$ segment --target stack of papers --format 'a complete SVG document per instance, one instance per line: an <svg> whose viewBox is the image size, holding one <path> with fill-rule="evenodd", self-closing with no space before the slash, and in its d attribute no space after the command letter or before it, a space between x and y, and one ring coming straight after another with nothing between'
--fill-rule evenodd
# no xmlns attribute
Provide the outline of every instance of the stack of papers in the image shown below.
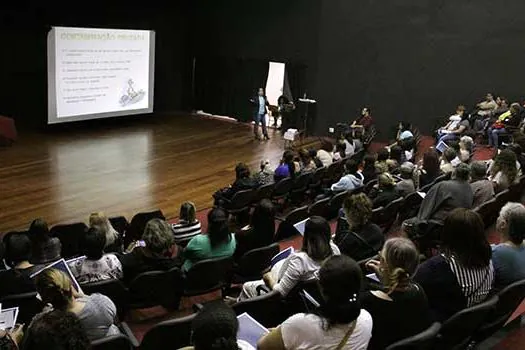
<svg viewBox="0 0 525 350"><path fill-rule="evenodd" d="M267 329L248 314L244 313L237 317L239 322L239 330L237 336L238 341L238 345L243 349L257 349L257 341L266 334L270 332Z"/></svg>
<svg viewBox="0 0 525 350"><path fill-rule="evenodd" d="M17 307L5 309L1 310L1 303L0 305L0 330L7 330L15 327L19 311L19 308Z"/></svg>
<svg viewBox="0 0 525 350"><path fill-rule="evenodd" d="M79 284L72 273L67 263L63 258L53 263L34 273L29 277L34 278L38 275L44 271L50 268L51 268L57 269L63 272L68 276L71 281L72 285L77 291L78 292L83 294L82 290Z"/></svg>

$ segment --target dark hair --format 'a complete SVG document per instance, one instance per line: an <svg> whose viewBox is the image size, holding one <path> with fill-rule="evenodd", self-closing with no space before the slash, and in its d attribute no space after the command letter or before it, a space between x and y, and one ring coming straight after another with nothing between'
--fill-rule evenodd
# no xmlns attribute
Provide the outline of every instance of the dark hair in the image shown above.
<svg viewBox="0 0 525 350"><path fill-rule="evenodd" d="M268 199L263 199L255 206L251 219L251 225L253 229L254 239L263 245L267 245L272 243L274 238L275 230L275 207L272 202Z"/></svg>
<svg viewBox="0 0 525 350"><path fill-rule="evenodd" d="M443 154L445 161L446 159L449 163L450 162L457 156L457 153L455 149L451 147L450 147L446 149Z"/></svg>
<svg viewBox="0 0 525 350"><path fill-rule="evenodd" d="M179 220L183 220L189 223L193 223L196 222L196 210L195 205L191 202L187 201L182 204L180 209Z"/></svg>
<svg viewBox="0 0 525 350"><path fill-rule="evenodd" d="M250 171L247 165L243 163L238 163L235 169L236 174L236 178L237 180L250 177Z"/></svg>
<svg viewBox="0 0 525 350"><path fill-rule="evenodd" d="M43 313L40 317L36 317L33 321L23 341L22 349L27 350L54 349L52 350L85 350L90 349L90 342L84 329L77 316L73 313L54 309L49 312Z"/></svg>
<svg viewBox="0 0 525 350"><path fill-rule="evenodd" d="M475 161L470 164L471 173L471 177L473 181L475 181L488 178L487 177L487 166L485 162L481 161Z"/></svg>
<svg viewBox="0 0 525 350"><path fill-rule="evenodd" d="M401 127L401 131L405 131L410 130L411 126L411 124L405 121L401 121L400 123Z"/></svg>
<svg viewBox="0 0 525 350"><path fill-rule="evenodd" d="M348 159L350 160L347 160L344 166L347 173L350 174L355 174L357 173L359 168L359 164L354 160L352 159Z"/></svg>
<svg viewBox="0 0 525 350"><path fill-rule="evenodd" d="M460 163L454 170L453 174L453 178L457 180L468 181L470 177L470 167L469 165L464 163Z"/></svg>
<svg viewBox="0 0 525 350"><path fill-rule="evenodd" d="M377 156L377 161L379 162L388 160L390 156L390 152L386 148L382 148L378 151Z"/></svg>
<svg viewBox="0 0 525 350"><path fill-rule="evenodd" d="M29 231L29 235L30 239L35 239L40 240L47 239L49 236L49 229L47 223L47 222L40 218L38 218L33 221L30 226Z"/></svg>
<svg viewBox="0 0 525 350"><path fill-rule="evenodd" d="M231 307L221 301L214 301L206 304L204 308L196 315L192 322L192 340L195 350L238 350L237 337L239 326L238 320L235 313Z"/></svg>
<svg viewBox="0 0 525 350"><path fill-rule="evenodd" d="M230 230L228 226L228 215L223 209L216 207L211 210L208 214L208 234L212 248L222 243L229 242L231 238Z"/></svg>
<svg viewBox="0 0 525 350"><path fill-rule="evenodd" d="M304 165L308 165L312 159L312 157L309 152L309 151L305 149L301 149L298 153L301 161Z"/></svg>
<svg viewBox="0 0 525 350"><path fill-rule="evenodd" d="M321 142L321 144L320 148L328 152L332 152L334 147L332 141L331 141L327 139L323 139Z"/></svg>
<svg viewBox="0 0 525 350"><path fill-rule="evenodd" d="M461 208L456 208L445 218L442 234L442 248L445 254L449 256L453 256L459 260L461 264L468 268L480 268L485 267L490 263L491 255L491 248L485 236L484 224L482 219L479 214L469 209Z"/></svg>
<svg viewBox="0 0 525 350"><path fill-rule="evenodd" d="M336 152L340 152L339 153L342 159L346 157L346 152L345 154L346 148L346 146L344 142L338 142L336 145Z"/></svg>
<svg viewBox="0 0 525 350"><path fill-rule="evenodd" d="M24 261L29 261L31 257L32 250L32 246L31 241L27 235L22 233L16 233L8 236L6 240L6 261L12 266Z"/></svg>
<svg viewBox="0 0 525 350"><path fill-rule="evenodd" d="M517 177L518 171L516 165L517 158L515 153L512 150L504 149L495 157L491 172L493 176L497 174L500 170L508 179L509 183L513 183Z"/></svg>
<svg viewBox="0 0 525 350"><path fill-rule="evenodd" d="M321 261L332 255L332 250L330 245L331 235L331 231L329 223L323 217L317 216L312 216L306 221L305 226L302 249L312 259L316 261Z"/></svg>
<svg viewBox="0 0 525 350"><path fill-rule="evenodd" d="M440 173L440 165L439 156L437 152L433 149L431 149L424 153L423 158L423 168L427 174L432 175L436 175Z"/></svg>
<svg viewBox="0 0 525 350"><path fill-rule="evenodd" d="M101 259L104 253L104 248L106 244L106 236L104 232L97 227L90 227L85 234L83 238L83 251L87 259L92 260L97 260Z"/></svg>
<svg viewBox="0 0 525 350"><path fill-rule="evenodd" d="M319 308L319 314L326 319L328 324L324 326L325 330L336 324L347 324L357 319L361 311L358 295L361 289L362 275L360 267L354 260L347 256L343 255L339 255L331 257L324 262L319 271L319 282L322 292L324 301Z"/></svg>
<svg viewBox="0 0 525 350"><path fill-rule="evenodd" d="M403 150L400 146L396 145L392 147L391 146L389 158L395 160L396 160L399 165L402 163L402 158Z"/></svg>
<svg viewBox="0 0 525 350"><path fill-rule="evenodd" d="M288 150L283 153L282 162L288 166L289 172L291 178L295 178L296 174L295 171L295 167L294 158L295 156L293 151Z"/></svg>
<svg viewBox="0 0 525 350"><path fill-rule="evenodd" d="M525 215L518 213L510 213L507 224L508 226L508 235L512 243L518 245L522 244L525 237Z"/></svg>
<svg viewBox="0 0 525 350"><path fill-rule="evenodd" d="M374 154L366 154L363 159L363 168L366 169L375 169L375 164L376 158Z"/></svg>

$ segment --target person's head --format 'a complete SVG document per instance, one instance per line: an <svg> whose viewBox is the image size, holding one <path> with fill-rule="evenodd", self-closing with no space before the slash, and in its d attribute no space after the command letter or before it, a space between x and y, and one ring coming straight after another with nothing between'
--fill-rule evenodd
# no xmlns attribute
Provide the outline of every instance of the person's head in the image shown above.
<svg viewBox="0 0 525 350"><path fill-rule="evenodd" d="M385 172L378 175L378 186L380 190L388 190L394 188L396 183L394 179L390 173L386 172Z"/></svg>
<svg viewBox="0 0 525 350"><path fill-rule="evenodd" d="M103 230L104 232L108 230L109 222L109 220L106 215L102 212L95 212L89 215L89 226L92 227L97 227Z"/></svg>
<svg viewBox="0 0 525 350"><path fill-rule="evenodd" d="M260 96L264 96L264 88L259 88L258 91L258 95Z"/></svg>
<svg viewBox="0 0 525 350"><path fill-rule="evenodd" d="M332 250L330 245L331 235L330 225L324 217L316 216L312 216L306 221L303 239L302 251L306 252L310 258L316 261L321 261L332 255Z"/></svg>
<svg viewBox="0 0 525 350"><path fill-rule="evenodd" d="M496 102L498 106L502 107L506 107L508 104L508 100L504 97L499 96L496 98Z"/></svg>
<svg viewBox="0 0 525 350"><path fill-rule="evenodd" d="M400 167L400 177L404 179L411 179L413 178L414 170L415 167L413 163L409 162L404 162Z"/></svg>
<svg viewBox="0 0 525 350"><path fill-rule="evenodd" d="M254 237L261 242L268 242L268 244L272 242L275 232L275 214L276 212L274 204L268 199L262 199L256 206L251 217L251 225L253 228L255 234Z"/></svg>
<svg viewBox="0 0 525 350"><path fill-rule="evenodd" d="M214 247L231 239L230 231L228 225L228 215L224 209L216 207L211 210L208 214L208 234L212 247Z"/></svg>
<svg viewBox="0 0 525 350"><path fill-rule="evenodd" d="M335 148L336 146L335 151L338 152L344 159L345 154L346 146L344 142L337 142Z"/></svg>
<svg viewBox="0 0 525 350"><path fill-rule="evenodd" d="M473 182L481 180L487 179L487 174L488 168L486 162L482 161L475 161L470 164L470 168L471 174L470 172L471 181Z"/></svg>
<svg viewBox="0 0 525 350"><path fill-rule="evenodd" d="M481 216L472 210L463 208L456 208L445 218L442 234L442 248L445 254L457 258L466 268L480 268L488 265L491 258L491 249L484 232L484 225Z"/></svg>
<svg viewBox="0 0 525 350"><path fill-rule="evenodd" d="M260 171L263 172L266 170L270 169L270 161L267 159L262 159L260 163Z"/></svg>
<svg viewBox="0 0 525 350"><path fill-rule="evenodd" d="M31 257L32 250L32 246L31 241L26 234L12 234L7 237L6 242L6 252L5 259L9 265L14 266L19 263L29 261Z"/></svg>
<svg viewBox="0 0 525 350"><path fill-rule="evenodd" d="M356 320L360 313L359 295L362 281L362 273L358 264L352 259L345 255L339 255L337 256L332 256L323 263L319 271L319 283L324 302L320 306L319 312L328 323L323 325L326 330L334 325L341 324L347 324Z"/></svg>
<svg viewBox="0 0 525 350"><path fill-rule="evenodd" d="M345 214L346 219L351 229L361 227L367 223L371 217L373 207L372 202L367 195L363 193L355 194L346 197L343 203L343 210Z"/></svg>
<svg viewBox="0 0 525 350"><path fill-rule="evenodd" d="M36 276L35 281L36 290L40 295L44 304L51 304L54 309L58 309L64 311L68 309L73 300L73 287L69 278L65 273L60 270L52 268L48 268Z"/></svg>
<svg viewBox="0 0 525 350"><path fill-rule="evenodd" d="M489 102L493 101L494 99L493 94L491 93L487 93L485 97L486 101Z"/></svg>
<svg viewBox="0 0 525 350"><path fill-rule="evenodd" d="M294 152L290 150L286 150L283 154L282 161L282 163L287 165L291 177L293 178L295 175L295 165L294 160L295 156Z"/></svg>
<svg viewBox="0 0 525 350"><path fill-rule="evenodd" d="M207 303L204 307L195 317L192 322L192 340L195 350L238 350L237 337L239 326L238 320L236 314L231 307L221 301L214 301L216 302Z"/></svg>
<svg viewBox="0 0 525 350"><path fill-rule="evenodd" d="M366 154L363 159L363 168L366 169L374 169L376 158L374 154Z"/></svg>
<svg viewBox="0 0 525 350"><path fill-rule="evenodd" d="M417 268L419 261L419 254L417 249L412 241L406 238L397 237L389 239L386 241L380 254L380 264L383 271L382 280L384 286L388 289L388 293L392 293L396 290L401 290L406 288L410 284L411 278L414 274Z"/></svg>
<svg viewBox="0 0 525 350"><path fill-rule="evenodd" d="M390 156L390 153L388 149L384 148L383 148L379 150L377 154L377 161L380 162L388 160Z"/></svg>
<svg viewBox="0 0 525 350"><path fill-rule="evenodd" d="M371 112L370 108L368 107L364 107L362 110L361 114L363 115L361 116L369 116Z"/></svg>
<svg viewBox="0 0 525 350"><path fill-rule="evenodd" d="M514 135L513 134L514 143L520 146L522 150L525 150L525 136L523 133L519 132Z"/></svg>
<svg viewBox="0 0 525 350"><path fill-rule="evenodd" d="M390 148L390 154L389 158L393 160L397 161L398 164L400 164L402 160L403 149L398 145L396 145Z"/></svg>
<svg viewBox="0 0 525 350"><path fill-rule="evenodd" d="M423 158L423 169L429 174L438 174L440 171L440 167L439 154L433 149L429 149L424 153Z"/></svg>
<svg viewBox="0 0 525 350"><path fill-rule="evenodd" d="M247 165L243 163L238 163L235 169L236 176L236 180L238 180L251 177L250 176L250 171Z"/></svg>
<svg viewBox="0 0 525 350"><path fill-rule="evenodd" d="M469 165L464 163L460 163L454 170L452 178L456 180L457 181L463 181L468 182L470 178L470 167Z"/></svg>
<svg viewBox="0 0 525 350"><path fill-rule="evenodd" d="M509 202L501 208L496 224L496 228L502 235L503 240L510 241L517 245L521 245L525 237L525 207L523 204L514 202Z"/></svg>
<svg viewBox="0 0 525 350"><path fill-rule="evenodd" d="M31 239L45 239L49 237L49 229L47 223L47 222L40 218L38 218L33 221L30 226L29 231L29 235Z"/></svg>
<svg viewBox="0 0 525 350"><path fill-rule="evenodd" d="M460 139L459 145L460 149L465 150L471 152L474 143L473 139L469 136L462 136Z"/></svg>
<svg viewBox="0 0 525 350"><path fill-rule="evenodd" d="M348 159L350 160L347 160L344 166L345 168L346 173L351 174L355 174L357 173L359 168L359 164L354 160L352 159Z"/></svg>
<svg viewBox="0 0 525 350"><path fill-rule="evenodd" d="M167 222L159 218L154 218L147 223L142 236L142 240L144 240L147 249L154 254L158 256L170 256L170 249L173 247L174 241L173 231Z"/></svg>
<svg viewBox="0 0 525 350"><path fill-rule="evenodd" d="M457 154L456 150L452 147L448 147L443 153L443 159L448 163L449 163L454 159L456 158Z"/></svg>
<svg viewBox="0 0 525 350"><path fill-rule="evenodd" d="M320 149L324 150L328 152L332 152L334 147L333 142L328 139L323 139L321 142L321 144Z"/></svg>
<svg viewBox="0 0 525 350"><path fill-rule="evenodd" d="M179 220L184 221L189 223L193 223L196 222L196 208L193 202L187 201L181 205L181 206L179 214Z"/></svg>
<svg viewBox="0 0 525 350"><path fill-rule="evenodd" d="M104 253L104 248L106 244L106 235L102 230L95 226L88 229L83 238L83 252L87 259L92 260L97 260L101 259Z"/></svg>
<svg viewBox="0 0 525 350"><path fill-rule="evenodd" d="M312 159L309 152L305 149L300 149L298 153L301 161L304 165L308 165L310 163Z"/></svg>
<svg viewBox="0 0 525 350"><path fill-rule="evenodd" d="M24 338L22 348L25 350L38 350L42 349L65 350L86 350L91 348L90 340L88 338L85 330L77 316L73 313L55 309L49 312L44 313L39 317L35 318L31 324L31 332Z"/></svg>
<svg viewBox="0 0 525 350"><path fill-rule="evenodd" d="M516 179L518 172L516 164L517 159L516 155L513 151L508 149L505 149L495 156L493 167L492 165L491 171L493 176L497 174L497 173L501 171L507 177L509 182L512 183Z"/></svg>
<svg viewBox="0 0 525 350"><path fill-rule="evenodd" d="M456 114L460 116L461 116L465 113L466 109L464 105L458 105L456 109Z"/></svg>
<svg viewBox="0 0 525 350"><path fill-rule="evenodd" d="M314 149L309 149L308 152L311 158L314 159L317 157L317 151Z"/></svg>
<svg viewBox="0 0 525 350"><path fill-rule="evenodd" d="M520 104L515 102L516 103L512 103L510 107L510 111L513 116L517 115L521 112L521 108Z"/></svg>
<svg viewBox="0 0 525 350"><path fill-rule="evenodd" d="M404 131L410 130L411 125L409 125L411 124L405 121L401 121L399 124L399 130L403 132Z"/></svg>

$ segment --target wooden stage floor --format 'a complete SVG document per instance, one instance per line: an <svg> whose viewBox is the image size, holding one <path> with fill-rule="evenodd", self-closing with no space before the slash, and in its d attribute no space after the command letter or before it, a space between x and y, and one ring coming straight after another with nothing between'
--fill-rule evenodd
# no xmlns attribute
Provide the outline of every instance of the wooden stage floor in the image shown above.
<svg viewBox="0 0 525 350"><path fill-rule="evenodd" d="M127 119L107 125L103 123L86 126L79 124L69 127L36 132L20 132L19 141L9 148L0 148L0 235L11 230L25 229L34 218L41 217L51 224L86 221L91 212L102 211L109 215L124 215L129 219L137 212L160 208L167 218L177 217L181 202L188 200L194 201L198 210L210 207L214 191L233 182L235 165L239 162L246 162L253 170L257 170L261 159L268 158L274 168L282 155L284 142L279 131L270 131L271 140L263 142L254 140L249 125L195 116L158 116Z"/></svg>

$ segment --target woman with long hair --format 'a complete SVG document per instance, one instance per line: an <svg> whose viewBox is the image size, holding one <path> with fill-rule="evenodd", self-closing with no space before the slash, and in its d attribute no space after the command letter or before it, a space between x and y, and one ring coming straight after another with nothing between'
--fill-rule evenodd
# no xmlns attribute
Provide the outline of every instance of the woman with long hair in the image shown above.
<svg viewBox="0 0 525 350"><path fill-rule="evenodd" d="M31 259L31 263L36 264L43 264L57 260L61 257L61 241L56 237L50 237L49 230L47 222L40 218L33 221L30 226L28 234L32 242L32 247L33 247Z"/></svg>
<svg viewBox="0 0 525 350"><path fill-rule="evenodd" d="M263 199L255 207L250 220L250 224L244 227L236 233L235 237L236 237L237 244L235 252L235 257L239 259L242 255L250 250L266 246L272 244L275 233L275 207L270 199Z"/></svg>
<svg viewBox="0 0 525 350"><path fill-rule="evenodd" d="M419 254L413 242L408 239L399 237L387 240L379 255L379 261L373 259L366 264L367 268L373 271L382 283L383 289L367 291L362 297L363 308L370 312L374 320L374 325L372 333L372 339L367 349L383 349L389 345L401 339L412 336L426 329L431 322L427 298L422 288L411 280L416 270L419 262Z"/></svg>
<svg viewBox="0 0 525 350"><path fill-rule="evenodd" d="M228 224L228 214L222 209L217 207L212 209L208 214L208 233L198 235L192 238L186 247L183 253L184 261L183 270L187 271L196 263L202 260L216 258L229 257L233 255L236 247L235 235L231 233Z"/></svg>
<svg viewBox="0 0 525 350"><path fill-rule="evenodd" d="M419 170L419 187L425 186L433 182L437 177L441 175L439 154L434 149L430 149L424 153L423 157L422 166Z"/></svg>
<svg viewBox="0 0 525 350"><path fill-rule="evenodd" d="M363 159L363 163L362 174L364 178L363 182L365 185L369 182L377 179L377 173L375 165L376 160L376 156L373 154L366 154Z"/></svg>
<svg viewBox="0 0 525 350"><path fill-rule="evenodd" d="M294 161L295 155L293 151L287 150L283 154L280 164L275 170L274 175L274 181L277 182L285 178L295 178L297 174L300 170L300 165Z"/></svg>
<svg viewBox="0 0 525 350"><path fill-rule="evenodd" d="M194 202L186 201L181 205L179 215L179 222L175 224L172 224L172 228L175 240L177 244L183 247L194 237L201 233L201 223L197 220L196 215L196 208Z"/></svg>
<svg viewBox="0 0 525 350"><path fill-rule="evenodd" d="M324 218L317 216L313 216L306 220L302 246L301 250L293 253L286 258L273 265L271 271L263 275L263 280L248 282L244 283L240 297L238 298L242 300L257 296L260 290L270 291L275 290L279 292L282 296L286 296L298 283L313 280L321 265L324 260L331 256L340 254L339 248L331 241L331 235L330 226Z"/></svg>
<svg viewBox="0 0 525 350"><path fill-rule="evenodd" d="M44 304L50 304L55 309L75 314L79 319L88 337L91 341L120 333L114 322L116 318L116 306L109 298L101 294L95 293L88 296L82 294L73 287L71 281L67 275L59 270L50 268L45 270L36 276L35 282L37 290L41 297ZM43 315L40 314L34 317L38 318Z"/></svg>
<svg viewBox="0 0 525 350"><path fill-rule="evenodd" d="M485 236L484 224L480 215L470 209L459 208L452 211L445 219L442 234L441 254L433 257L421 264L414 278L423 288L428 297L430 307L437 321L442 321L447 319L455 313L465 308L479 303L486 299L492 287L494 279L494 270L491 259L491 248Z"/></svg>
<svg viewBox="0 0 525 350"><path fill-rule="evenodd" d="M500 152L495 158L489 169L490 175L489 179L494 182L495 191L498 192L502 191L510 187L510 185L516 182L518 178L517 159L516 154L512 150L506 149Z"/></svg>
<svg viewBox="0 0 525 350"><path fill-rule="evenodd" d="M315 163L307 149L301 149L299 152L300 168L302 173L311 172L315 170L317 168Z"/></svg>
<svg viewBox="0 0 525 350"><path fill-rule="evenodd" d="M110 222L108 217L102 212L95 212L90 215L89 220L89 226L94 227L103 232L106 237L105 249L106 248L114 245L119 238L119 234L113 227Z"/></svg>
<svg viewBox="0 0 525 350"><path fill-rule="evenodd" d="M366 350L370 340L372 331L372 317L367 311L361 308L359 298L362 276L361 270L358 264L350 258L345 256L332 256L323 263L319 271L319 284L323 300L318 301L320 305L316 313L305 314L300 313L290 317L279 326L259 340L258 348L262 350L325 349L341 349Z"/></svg>
<svg viewBox="0 0 525 350"><path fill-rule="evenodd" d="M333 151L334 147L333 143L329 140L324 138L321 142L321 146L319 150L317 152L317 157L322 163L324 167L327 167L332 164L333 160Z"/></svg>

